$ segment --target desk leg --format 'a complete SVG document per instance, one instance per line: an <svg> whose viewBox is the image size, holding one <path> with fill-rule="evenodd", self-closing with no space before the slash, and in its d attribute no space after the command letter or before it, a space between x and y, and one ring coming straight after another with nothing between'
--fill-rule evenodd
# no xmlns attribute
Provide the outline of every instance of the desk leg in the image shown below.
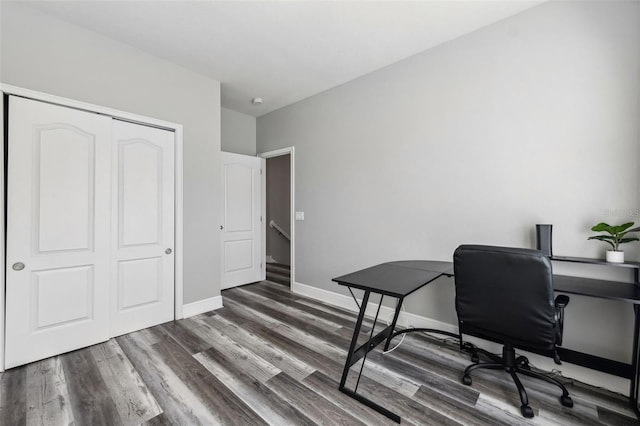
<svg viewBox="0 0 640 426"><path fill-rule="evenodd" d="M632 373L629 398L630 403L639 421L640 419L640 410L638 406L640 372L640 347L639 349L640 341L639 337L640 331L640 306L634 303L634 332L632 356Z"/></svg>
<svg viewBox="0 0 640 426"><path fill-rule="evenodd" d="M373 334L375 330L375 326L382 302L381 298L371 334L367 343L363 345L365 351L360 372L358 378L358 382L354 390L347 389L345 386L349 370L354 362L354 354L359 351L357 348L357 343L369 298L371 292L367 290L364 295L354 330L343 372L339 387L339 390L343 393L373 409L397 423L401 423L401 417L396 414L376 403L356 393L360 378L362 374L362 369L366 360L366 354L378 344L374 341L381 343L382 340L377 340L385 331L372 340ZM392 330L388 330L389 334L392 334Z"/></svg>
<svg viewBox="0 0 640 426"><path fill-rule="evenodd" d="M354 330L348 353L339 388L340 391L343 391L345 385L349 370L352 364L352 360L356 347L362 324L364 318L367 305L370 294L370 291L366 290L364 294L361 304L359 313Z"/></svg>
<svg viewBox="0 0 640 426"><path fill-rule="evenodd" d="M403 298L398 298L396 303L396 307L394 315L393 320L390 326L391 328L390 332L385 344L384 349L385 352L388 351L390 344L394 334L395 328L401 309L402 304L403 302Z"/></svg>

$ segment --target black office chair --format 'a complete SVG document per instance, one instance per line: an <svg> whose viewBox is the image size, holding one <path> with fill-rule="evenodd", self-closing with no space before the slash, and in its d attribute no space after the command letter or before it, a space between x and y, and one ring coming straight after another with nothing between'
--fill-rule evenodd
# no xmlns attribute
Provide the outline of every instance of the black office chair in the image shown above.
<svg viewBox="0 0 640 426"><path fill-rule="evenodd" d="M502 369L511 374L520 395L522 416L529 418L533 417L533 411L529 405L527 394L516 373L540 379L559 386L562 391L560 401L563 406L572 407L573 403L564 385L554 378L532 371L525 356L516 357L514 347L553 357L556 363L561 364L556 349L562 342L564 308L570 299L563 295L553 299L553 279L551 262L541 251L527 249L469 245L462 245L454 252L454 265L456 296L456 309L458 317L460 338L462 343L462 334L467 334L503 344L502 358L480 349L475 349L495 361L490 363L478 363L478 352L474 352L471 365L466 368L462 380L465 385L472 385L471 372L479 368Z"/></svg>

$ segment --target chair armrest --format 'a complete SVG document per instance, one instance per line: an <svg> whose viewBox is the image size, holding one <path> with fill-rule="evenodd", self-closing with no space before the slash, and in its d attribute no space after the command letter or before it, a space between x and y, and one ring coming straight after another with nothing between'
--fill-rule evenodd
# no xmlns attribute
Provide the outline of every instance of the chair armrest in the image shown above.
<svg viewBox="0 0 640 426"><path fill-rule="evenodd" d="M565 308L568 304L570 300L569 296L564 295L560 295L556 297L555 301L555 305L557 309L561 309Z"/></svg>
<svg viewBox="0 0 640 426"><path fill-rule="evenodd" d="M563 295L558 295L555 300L556 315L556 319L559 328L559 332L556 337L556 345L561 347L562 342L564 323L564 309L568 304L570 300L569 296Z"/></svg>

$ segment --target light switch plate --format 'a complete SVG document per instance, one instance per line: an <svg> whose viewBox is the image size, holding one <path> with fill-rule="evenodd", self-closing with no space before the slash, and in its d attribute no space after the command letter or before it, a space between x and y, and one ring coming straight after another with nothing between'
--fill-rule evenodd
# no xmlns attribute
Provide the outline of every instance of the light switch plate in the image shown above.
<svg viewBox="0 0 640 426"><path fill-rule="evenodd" d="M295 214L295 220L299 221L303 221L304 219L304 212L300 212L296 211Z"/></svg>

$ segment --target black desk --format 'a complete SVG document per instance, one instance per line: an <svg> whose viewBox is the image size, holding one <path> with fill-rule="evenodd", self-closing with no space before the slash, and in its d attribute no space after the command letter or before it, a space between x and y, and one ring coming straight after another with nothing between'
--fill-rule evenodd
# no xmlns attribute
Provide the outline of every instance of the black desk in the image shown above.
<svg viewBox="0 0 640 426"><path fill-rule="evenodd" d="M387 350L392 338L398 334L410 331L429 331L441 333L458 337L457 335L436 330L424 329L418 329L404 330L398 333L394 331L404 298L441 276L451 276L453 272L453 264L449 262L425 261L401 261L384 263L333 279L337 283L348 287L351 294L359 307L359 312L348 353L339 387L340 391L370 407L400 424L400 416L365 397L357 393L358 386L367 355L371 351L382 342L386 340L385 350ZM371 293L380 294L381 298L378 304L373 326L366 342L356 348L357 342ZM374 336L375 327L383 300L386 295L397 299L395 311L392 323ZM364 357L358 376L354 389L346 389L346 381L350 367ZM360 305L352 292L352 288L363 290L364 295Z"/></svg>
<svg viewBox="0 0 640 426"><path fill-rule="evenodd" d="M630 303L634 311L634 317L633 340L631 364L624 363L576 351L562 347L558 348L558 353L563 361L625 378L630 380L629 403L640 421L640 411L638 406L640 373L640 343L639 339L640 325L640 288L639 284L582 278L569 276L554 275L554 289L558 292L619 301Z"/></svg>
<svg viewBox="0 0 640 426"><path fill-rule="evenodd" d="M399 423L400 417L374 402L358 394L357 389L367 353L386 340L385 350L387 350L392 338L402 333L421 331L440 333L458 338L459 335L432 329L413 329L394 331L404 298L441 276L453 276L453 263L434 261L400 261L381 264L333 279L337 283L348 287L351 294L360 308L339 388L342 392L363 403ZM632 304L634 311L633 343L631 364L615 361L561 347L558 351L561 359L567 362L625 378L630 380L629 402L640 421L640 411L638 407L640 374L640 285L632 283L625 283L566 276L554 275L554 289L558 292L620 301ZM370 293L380 294L381 298L377 308L374 324L378 317L384 295L398 299L392 323L374 336L374 327L365 343L356 348ZM351 390L345 387L346 380L350 367L364 357L355 388ZM364 291L363 302L359 305L351 288L356 288ZM639 263L636 268L635 276L637 281ZM569 261L584 261L583 259Z"/></svg>

